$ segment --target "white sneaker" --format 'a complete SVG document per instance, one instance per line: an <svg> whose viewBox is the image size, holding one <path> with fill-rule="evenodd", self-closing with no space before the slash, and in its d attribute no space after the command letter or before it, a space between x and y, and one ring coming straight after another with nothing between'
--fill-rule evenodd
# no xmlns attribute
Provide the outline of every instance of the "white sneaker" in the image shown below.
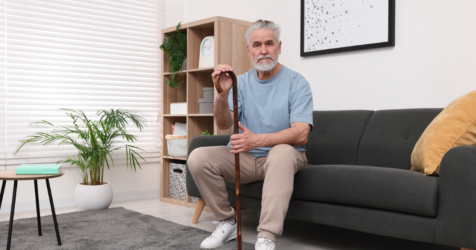
<svg viewBox="0 0 476 250"><path fill-rule="evenodd" d="M255 250L276 250L275 242L272 241L265 236L264 238L258 238L256 243L255 246Z"/></svg>
<svg viewBox="0 0 476 250"><path fill-rule="evenodd" d="M215 221L212 223L217 224L216 230L212 233L213 234L204 240L203 240L200 246L202 248L209 249L219 247L223 245L227 242L237 238L237 228L236 217L234 220L234 225L232 220L231 222L225 221Z"/></svg>

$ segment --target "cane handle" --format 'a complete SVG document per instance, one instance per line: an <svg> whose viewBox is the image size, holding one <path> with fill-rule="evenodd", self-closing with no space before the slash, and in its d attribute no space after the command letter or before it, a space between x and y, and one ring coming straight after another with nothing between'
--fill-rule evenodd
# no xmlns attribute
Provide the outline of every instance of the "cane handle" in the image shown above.
<svg viewBox="0 0 476 250"><path fill-rule="evenodd" d="M219 78L220 74L216 75L213 80L215 81L214 82L215 88L216 88L218 93L222 93L223 91L219 82ZM232 80L234 84L237 83L237 79L235 74L233 71L229 71L225 73L231 76Z"/></svg>

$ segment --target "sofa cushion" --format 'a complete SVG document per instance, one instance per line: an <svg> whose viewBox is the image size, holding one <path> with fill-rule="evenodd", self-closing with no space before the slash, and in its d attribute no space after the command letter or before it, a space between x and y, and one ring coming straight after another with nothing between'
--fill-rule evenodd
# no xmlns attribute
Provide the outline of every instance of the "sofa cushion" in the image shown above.
<svg viewBox="0 0 476 250"><path fill-rule="evenodd" d="M469 93L458 98L449 104L430 124L419 139L413 150L411 157L412 170L423 172L427 175L438 175L441 161L446 152L455 147L467 145L476 145L476 90Z"/></svg>
<svg viewBox="0 0 476 250"><path fill-rule="evenodd" d="M358 146L368 121L374 111L364 110L347 110L343 111L313 111L313 117L314 129L310 132L306 146L307 157L309 164L355 164L357 156Z"/></svg>
<svg viewBox="0 0 476 250"><path fill-rule="evenodd" d="M370 119L362 137L358 152L356 165L373 166L397 168L410 170L411 166L411 154L416 143L426 128L436 116L440 113L442 109L404 109L402 110L386 110L376 111Z"/></svg>
<svg viewBox="0 0 476 250"><path fill-rule="evenodd" d="M438 177L430 176L426 176L422 173L408 170L367 166L345 165L307 165L309 166L295 175L295 188L294 193L297 199L301 200L340 204L380 209L430 217L436 217L437 213L438 197Z"/></svg>

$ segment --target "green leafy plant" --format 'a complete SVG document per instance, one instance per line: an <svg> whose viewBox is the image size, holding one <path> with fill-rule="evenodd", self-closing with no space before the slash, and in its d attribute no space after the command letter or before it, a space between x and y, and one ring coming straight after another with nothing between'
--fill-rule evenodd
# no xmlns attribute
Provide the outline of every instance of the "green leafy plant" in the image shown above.
<svg viewBox="0 0 476 250"><path fill-rule="evenodd" d="M109 170L110 164L114 165L112 154L115 151L125 148L127 163L127 168L136 171L136 167L141 167L138 158L145 160L137 151L143 149L129 144L119 145L121 139L131 143L137 141L137 137L127 132L126 127L131 121L141 132L146 126L146 119L141 116L135 111L118 109L105 110L101 110L96 113L100 120L90 120L82 110L60 109L67 111L66 115L72 119L73 125L56 125L44 120L34 123L45 125L53 129L51 133L39 132L32 135L28 135L25 140L20 140L21 144L14 153L15 156L23 146L29 143L38 142L45 146L55 143L70 145L74 146L78 152L77 157L56 162L59 163L68 163L79 167L84 186L85 185L103 185L104 169L106 165Z"/></svg>
<svg viewBox="0 0 476 250"><path fill-rule="evenodd" d="M176 32L166 36L164 36L163 43L159 48L165 53L170 56L170 60L169 64L170 68L170 80L166 78L165 79L166 84L173 88L178 88L182 85L184 81L184 77L182 73L182 66L184 61L186 57L186 46L187 42L185 33L179 32L179 28L181 24L180 21L176 27Z"/></svg>
<svg viewBox="0 0 476 250"><path fill-rule="evenodd" d="M203 130L202 135L213 135L209 133L207 129L206 131L204 131Z"/></svg>

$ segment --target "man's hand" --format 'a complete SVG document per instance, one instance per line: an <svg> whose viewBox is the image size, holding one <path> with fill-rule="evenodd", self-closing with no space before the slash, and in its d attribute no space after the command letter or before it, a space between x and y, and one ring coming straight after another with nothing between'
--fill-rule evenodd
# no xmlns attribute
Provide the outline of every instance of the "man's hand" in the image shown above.
<svg viewBox="0 0 476 250"><path fill-rule="evenodd" d="M219 82L220 86L223 91L224 92L220 93L218 94L223 96L227 98L230 91L232 87L232 83L233 83L231 76L227 75L226 72L233 71L233 69L228 65L225 64L221 65L217 65L217 66L211 76L212 76L212 81L214 81L215 76L219 75Z"/></svg>
<svg viewBox="0 0 476 250"><path fill-rule="evenodd" d="M261 147L265 139L266 135L264 134L255 134L245 127L240 122L238 123L239 127L243 132L242 134L235 134L231 136L231 140L230 145L232 150L231 151L232 154L236 154L244 152L247 152L255 148Z"/></svg>

